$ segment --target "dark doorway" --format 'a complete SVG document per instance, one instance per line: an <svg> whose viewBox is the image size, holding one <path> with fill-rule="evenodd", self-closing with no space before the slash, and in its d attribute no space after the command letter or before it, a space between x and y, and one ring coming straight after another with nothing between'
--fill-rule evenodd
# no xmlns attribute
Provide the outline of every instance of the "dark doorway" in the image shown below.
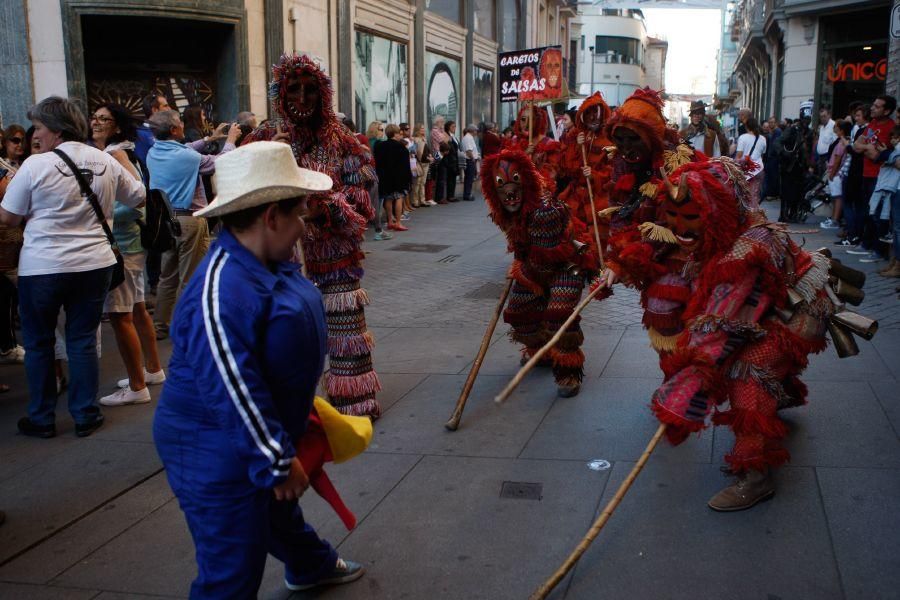
<svg viewBox="0 0 900 600"><path fill-rule="evenodd" d="M234 40L235 32L232 24L197 20L126 16L86 15L82 17L82 35L89 111L101 102L114 102L124 105L142 119L141 99L149 92L158 91L166 96L171 107L181 111L189 105L202 105L211 123L233 117L238 110L236 54Z"/></svg>

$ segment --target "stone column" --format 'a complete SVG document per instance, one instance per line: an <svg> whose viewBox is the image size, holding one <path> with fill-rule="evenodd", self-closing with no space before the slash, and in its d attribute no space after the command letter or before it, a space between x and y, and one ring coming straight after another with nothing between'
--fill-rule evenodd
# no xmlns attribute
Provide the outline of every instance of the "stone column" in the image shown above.
<svg viewBox="0 0 900 600"><path fill-rule="evenodd" d="M464 24L467 30L466 39L466 46L464 70L464 95L465 99L461 116L462 123L457 124L457 133L461 140L463 129L471 122L474 111L474 64L473 60L474 42L474 2L470 0L464 0L465 20Z"/></svg>
<svg viewBox="0 0 900 600"><path fill-rule="evenodd" d="M425 4L426 0L416 0L415 5L413 44L412 48L413 80L411 84L414 89L414 113L418 121L425 124L426 130L430 132L431 123L427 122L427 114L425 100L426 79L425 66Z"/></svg>
<svg viewBox="0 0 900 600"><path fill-rule="evenodd" d="M0 37L3 41L4 50L0 56L0 65L3 75L0 79L0 116L4 127L14 123L27 124L26 113L35 101L29 47L26 7L24 0L9 0L0 4Z"/></svg>
<svg viewBox="0 0 900 600"><path fill-rule="evenodd" d="M885 84L887 95L897 98L900 94L900 40L891 36L889 42L887 76ZM892 10L900 10L900 0L894 2Z"/></svg>
<svg viewBox="0 0 900 600"><path fill-rule="evenodd" d="M338 110L348 115L354 115L352 80L352 63L354 51L354 35L351 0L338 0L337 14L338 18L337 36L338 40L338 47L345 50L338 53L337 62L337 74L332 73L333 84L337 88ZM364 128L366 124L358 124L359 127Z"/></svg>

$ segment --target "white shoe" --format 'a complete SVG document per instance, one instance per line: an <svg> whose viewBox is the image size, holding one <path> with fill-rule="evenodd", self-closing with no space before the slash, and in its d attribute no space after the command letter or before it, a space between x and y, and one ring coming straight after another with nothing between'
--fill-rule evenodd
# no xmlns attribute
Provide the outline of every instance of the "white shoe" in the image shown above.
<svg viewBox="0 0 900 600"><path fill-rule="evenodd" d="M145 369L144 371L145 385L158 385L163 383L167 378L163 369L155 373L150 373ZM119 388L128 388L130 384L129 378L123 378L116 383Z"/></svg>
<svg viewBox="0 0 900 600"><path fill-rule="evenodd" d="M0 364L20 364L24 363L25 351L20 345L16 345L11 349L5 352L0 352Z"/></svg>
<svg viewBox="0 0 900 600"><path fill-rule="evenodd" d="M150 402L151 398L148 386L138 391L134 391L129 387L121 388L112 394L101 398L100 404L106 406L119 406L123 405L145 403Z"/></svg>
<svg viewBox="0 0 900 600"><path fill-rule="evenodd" d="M430 200L425 203L430 206L434 206L438 205L438 203L432 200Z"/></svg>
<svg viewBox="0 0 900 600"><path fill-rule="evenodd" d="M830 218L826 218L826 219L822 221L819 225L821 229L836 229L840 226Z"/></svg>

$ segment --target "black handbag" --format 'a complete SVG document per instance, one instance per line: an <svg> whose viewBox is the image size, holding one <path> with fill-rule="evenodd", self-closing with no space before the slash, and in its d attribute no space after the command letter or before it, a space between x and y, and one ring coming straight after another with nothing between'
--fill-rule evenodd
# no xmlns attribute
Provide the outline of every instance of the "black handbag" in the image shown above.
<svg viewBox="0 0 900 600"><path fill-rule="evenodd" d="M124 282L125 278L124 260L113 235L104 216L97 197L86 181L81 171L75 164L67 154L57 148L53 150L68 166L73 173L81 189L82 194L90 203L94 212L98 219L110 245L116 260L112 273L110 284L108 289L113 290Z"/></svg>

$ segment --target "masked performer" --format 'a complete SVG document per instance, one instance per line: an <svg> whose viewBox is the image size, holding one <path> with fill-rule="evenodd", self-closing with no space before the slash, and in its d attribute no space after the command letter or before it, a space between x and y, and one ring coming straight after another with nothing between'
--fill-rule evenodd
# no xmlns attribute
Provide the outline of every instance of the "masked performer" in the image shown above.
<svg viewBox="0 0 900 600"><path fill-rule="evenodd" d="M829 262L826 256L801 250L780 227L767 222L764 213L752 209L744 172L729 158L685 165L673 173L660 197L664 225L654 225L669 241L644 254L656 269L665 269L649 288L675 308L683 328L674 347L661 358L665 381L653 395L652 410L667 427L668 438L676 444L703 428L715 407L712 423L731 426L736 444L725 459L737 480L710 499L709 506L718 511L744 510L775 494L770 469L786 462L790 456L781 443L788 429L776 413L779 409L805 404L806 388L797 377L808 364L808 355L826 348L825 328L834 308L824 289L828 279Z"/></svg>
<svg viewBox="0 0 900 600"><path fill-rule="evenodd" d="M510 275L514 281L508 306L504 312L504 321L513 327L512 338L524 345L523 360L529 358L552 337L578 304L586 277L591 276L598 268L597 256L588 252L589 233L583 223L573 216L565 205L550 194L530 159L521 151L506 150L485 158L482 173L482 184L492 219L506 235L509 251L514 255ZM583 376L584 355L580 348L584 338L577 319L549 353L560 397L572 397L578 393Z"/></svg>
<svg viewBox="0 0 900 600"><path fill-rule="evenodd" d="M527 102L519 111L514 127L514 137L504 144L504 149L518 150L523 152L530 157L538 171L543 178L547 189L554 190L556 185L556 178L559 161L560 143L548 137L549 120L546 110Z"/></svg>
<svg viewBox="0 0 900 600"><path fill-rule="evenodd" d="M310 215L303 247L308 275L321 291L325 305L328 330L329 370L326 375L325 386L329 401L344 414L379 417L381 409L375 397L381 385L372 366L371 350L373 341L365 323L364 306L369 300L360 283L364 255L360 248L367 223L374 215L367 191L376 178L372 156L337 119L332 107L332 87L330 79L313 60L305 56L284 55L278 65L274 66L270 93L276 118L249 134L246 143L261 140L281 140L289 143L299 166L328 174L335 183L331 192L310 196Z"/></svg>
<svg viewBox="0 0 900 600"><path fill-rule="evenodd" d="M698 158L690 147L679 142L677 133L667 127L662 111L663 103L658 92L645 88L637 91L624 102L609 121L606 130L616 146L611 162L611 180L609 194L609 208L602 211L609 220L610 235L606 253L606 269L598 284L606 286L620 279L643 292L642 302L647 309L644 318L651 344L658 352L673 348L681 317L666 297L666 279L652 290L647 289L662 273L662 267L647 258L654 248L653 230L649 231L650 241L644 244L645 231L641 229L644 223L661 222L662 216L659 212L658 193L664 186L663 169L667 172Z"/></svg>
<svg viewBox="0 0 900 600"><path fill-rule="evenodd" d="M599 91L582 102L575 116L574 136L566 136L561 144L559 174L570 178L570 182L560 195L560 200L566 203L572 213L587 226L590 232L591 250L596 253L596 242L593 232L593 219L591 213L591 200L586 186L590 185L593 196L593 206L598 212L608 207L608 186L611 168L606 149L612 144L606 136L604 129L611 111ZM599 219L598 224L601 243L605 244L608 234L608 228L604 219ZM587 166L583 157L587 156Z"/></svg>

